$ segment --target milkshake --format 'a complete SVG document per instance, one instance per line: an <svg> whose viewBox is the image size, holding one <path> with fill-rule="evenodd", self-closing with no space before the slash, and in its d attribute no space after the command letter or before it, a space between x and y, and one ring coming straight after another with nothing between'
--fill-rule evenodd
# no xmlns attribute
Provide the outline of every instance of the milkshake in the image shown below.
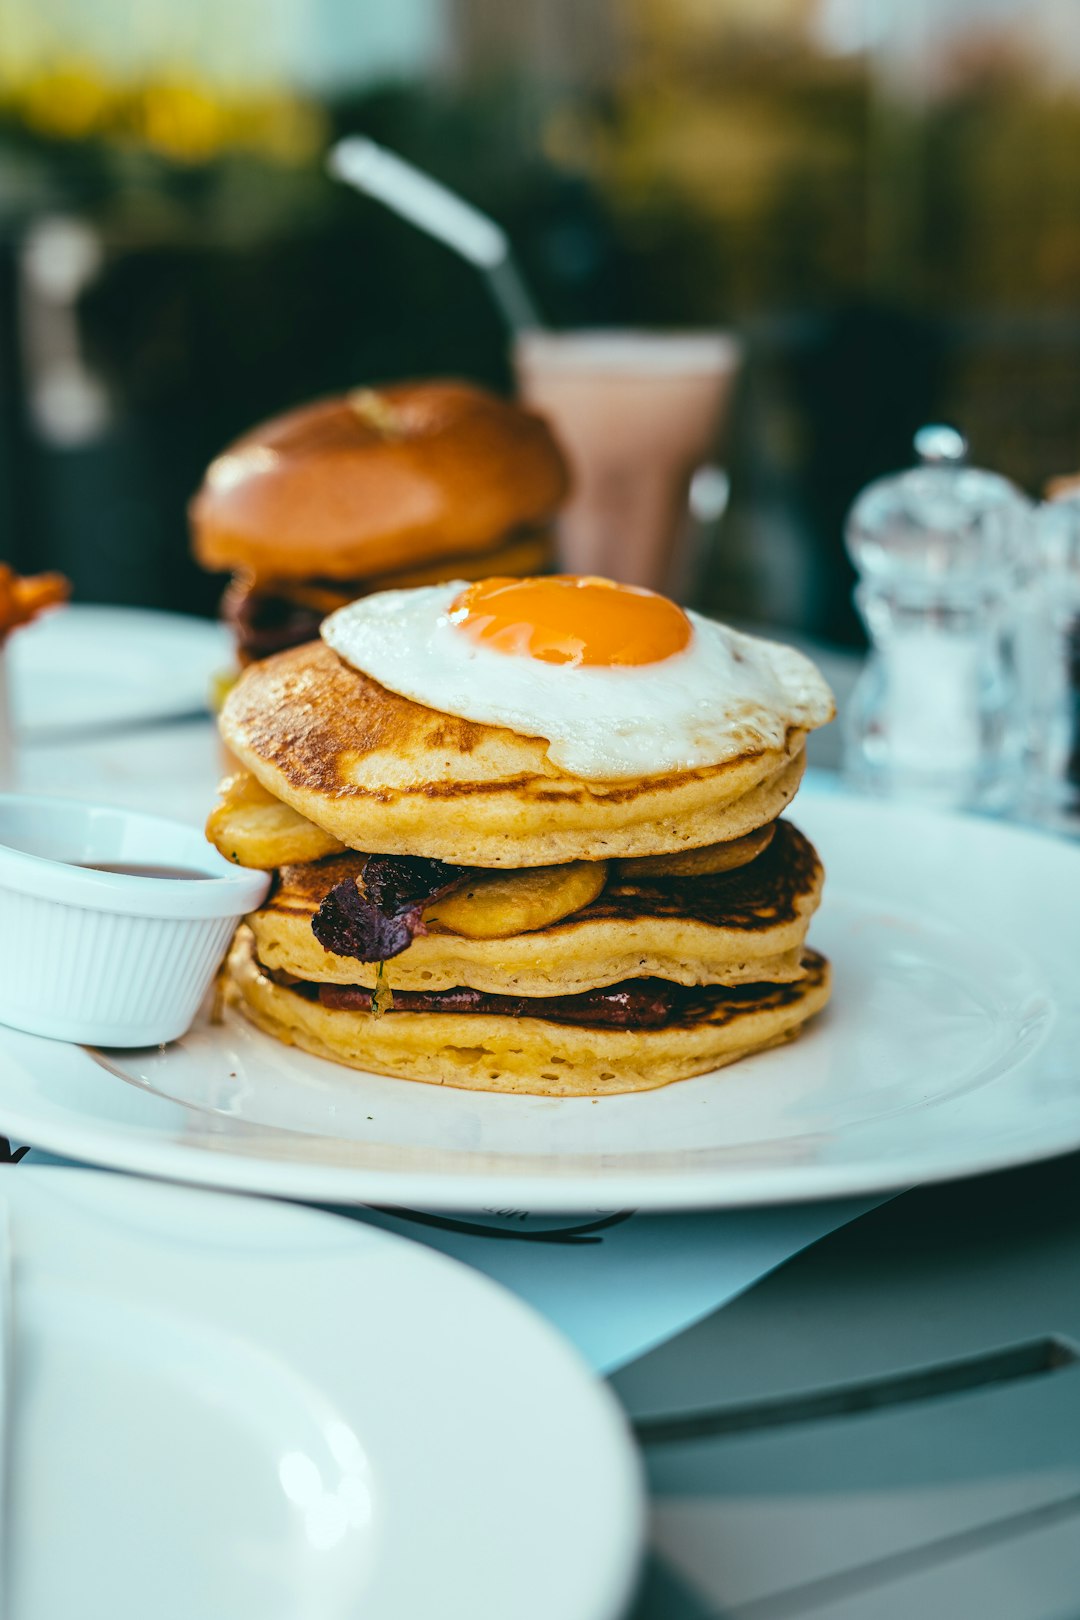
<svg viewBox="0 0 1080 1620"><path fill-rule="evenodd" d="M539 331L523 333L515 343L514 362L521 398L547 417L571 462L575 485L559 524L559 565L565 572L600 575L658 590L677 590L685 571L684 554L689 528L688 494L694 471L715 456L717 439L726 421L741 352L734 338L720 333L585 330L562 333Z"/></svg>

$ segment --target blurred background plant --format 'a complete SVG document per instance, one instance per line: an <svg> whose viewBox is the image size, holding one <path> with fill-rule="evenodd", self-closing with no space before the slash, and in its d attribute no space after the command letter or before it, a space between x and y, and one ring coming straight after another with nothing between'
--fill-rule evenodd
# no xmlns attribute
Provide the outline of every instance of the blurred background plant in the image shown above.
<svg viewBox="0 0 1080 1620"><path fill-rule="evenodd" d="M502 220L552 322L722 327L739 333L747 354L724 447L732 497L713 535L698 590L706 606L842 642L858 638L841 544L842 515L866 479L908 463L912 431L929 417L958 421L978 458L1032 489L1080 462L1080 13L1071 0L543 0L398 0L382 7L335 0L0 0L0 552L21 568L62 567L82 598L212 611L218 589L187 561L184 507L209 457L252 422L312 394L404 375L455 373L509 386L505 335L474 273L392 216L325 180L321 156L336 134L363 131L425 167Z"/></svg>

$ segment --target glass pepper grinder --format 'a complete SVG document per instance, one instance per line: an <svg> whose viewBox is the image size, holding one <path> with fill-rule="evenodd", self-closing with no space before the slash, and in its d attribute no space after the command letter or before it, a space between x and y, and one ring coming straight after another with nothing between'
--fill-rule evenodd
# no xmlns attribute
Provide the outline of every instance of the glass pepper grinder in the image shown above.
<svg viewBox="0 0 1080 1620"><path fill-rule="evenodd" d="M1080 494L1069 493L1036 508L1032 572L1025 591L1019 663L1025 732L1024 772L1020 804L1021 816L1057 831L1080 835Z"/></svg>
<svg viewBox="0 0 1080 1620"><path fill-rule="evenodd" d="M844 772L853 786L882 795L911 797L945 808L1002 809L1011 803L1017 791L1022 734L1013 659L1016 584L1029 540L1032 504L1016 486L997 474L967 466L967 442L954 427L935 425L922 428L914 439L918 464L908 471L875 481L858 496L847 519L846 546L860 577L854 598L869 635L872 649L849 706L844 741Z"/></svg>

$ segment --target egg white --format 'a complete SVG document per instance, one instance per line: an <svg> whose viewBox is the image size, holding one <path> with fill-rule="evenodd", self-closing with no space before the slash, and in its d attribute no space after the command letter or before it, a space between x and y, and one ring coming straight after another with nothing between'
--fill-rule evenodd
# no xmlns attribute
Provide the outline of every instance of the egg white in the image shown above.
<svg viewBox="0 0 1080 1620"><path fill-rule="evenodd" d="M813 728L831 719L834 698L814 664L794 649L740 633L690 612L693 634L687 648L654 664L620 667L554 665L479 644L450 621L449 610L466 582L452 583L378 593L356 601L330 615L322 624L322 638L344 661L396 693L441 712L546 740L551 762L573 776L601 780L637 778L715 765L745 753L782 746L790 726Z"/></svg>

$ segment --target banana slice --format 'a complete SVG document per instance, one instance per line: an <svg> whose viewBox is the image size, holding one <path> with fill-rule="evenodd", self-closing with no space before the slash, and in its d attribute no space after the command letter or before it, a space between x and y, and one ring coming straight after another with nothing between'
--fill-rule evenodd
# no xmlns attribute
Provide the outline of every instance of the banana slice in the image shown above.
<svg viewBox="0 0 1080 1620"><path fill-rule="evenodd" d="M270 870L277 867L314 861L326 855L343 852L344 846L338 840L274 797L250 773L242 772L224 779L219 789L220 801L211 812L206 824L206 837L226 858L241 866Z"/></svg>
<svg viewBox="0 0 1080 1620"><path fill-rule="evenodd" d="M690 877L728 871L748 864L764 851L772 840L777 823L773 822L740 838L687 851L659 856L624 859L618 862L619 875L625 877Z"/></svg>
<svg viewBox="0 0 1080 1620"><path fill-rule="evenodd" d="M425 923L439 932L447 932L473 939L507 938L546 927L585 907L601 893L606 880L608 863L580 861L561 866L537 868L481 876L432 904L423 914Z"/></svg>

